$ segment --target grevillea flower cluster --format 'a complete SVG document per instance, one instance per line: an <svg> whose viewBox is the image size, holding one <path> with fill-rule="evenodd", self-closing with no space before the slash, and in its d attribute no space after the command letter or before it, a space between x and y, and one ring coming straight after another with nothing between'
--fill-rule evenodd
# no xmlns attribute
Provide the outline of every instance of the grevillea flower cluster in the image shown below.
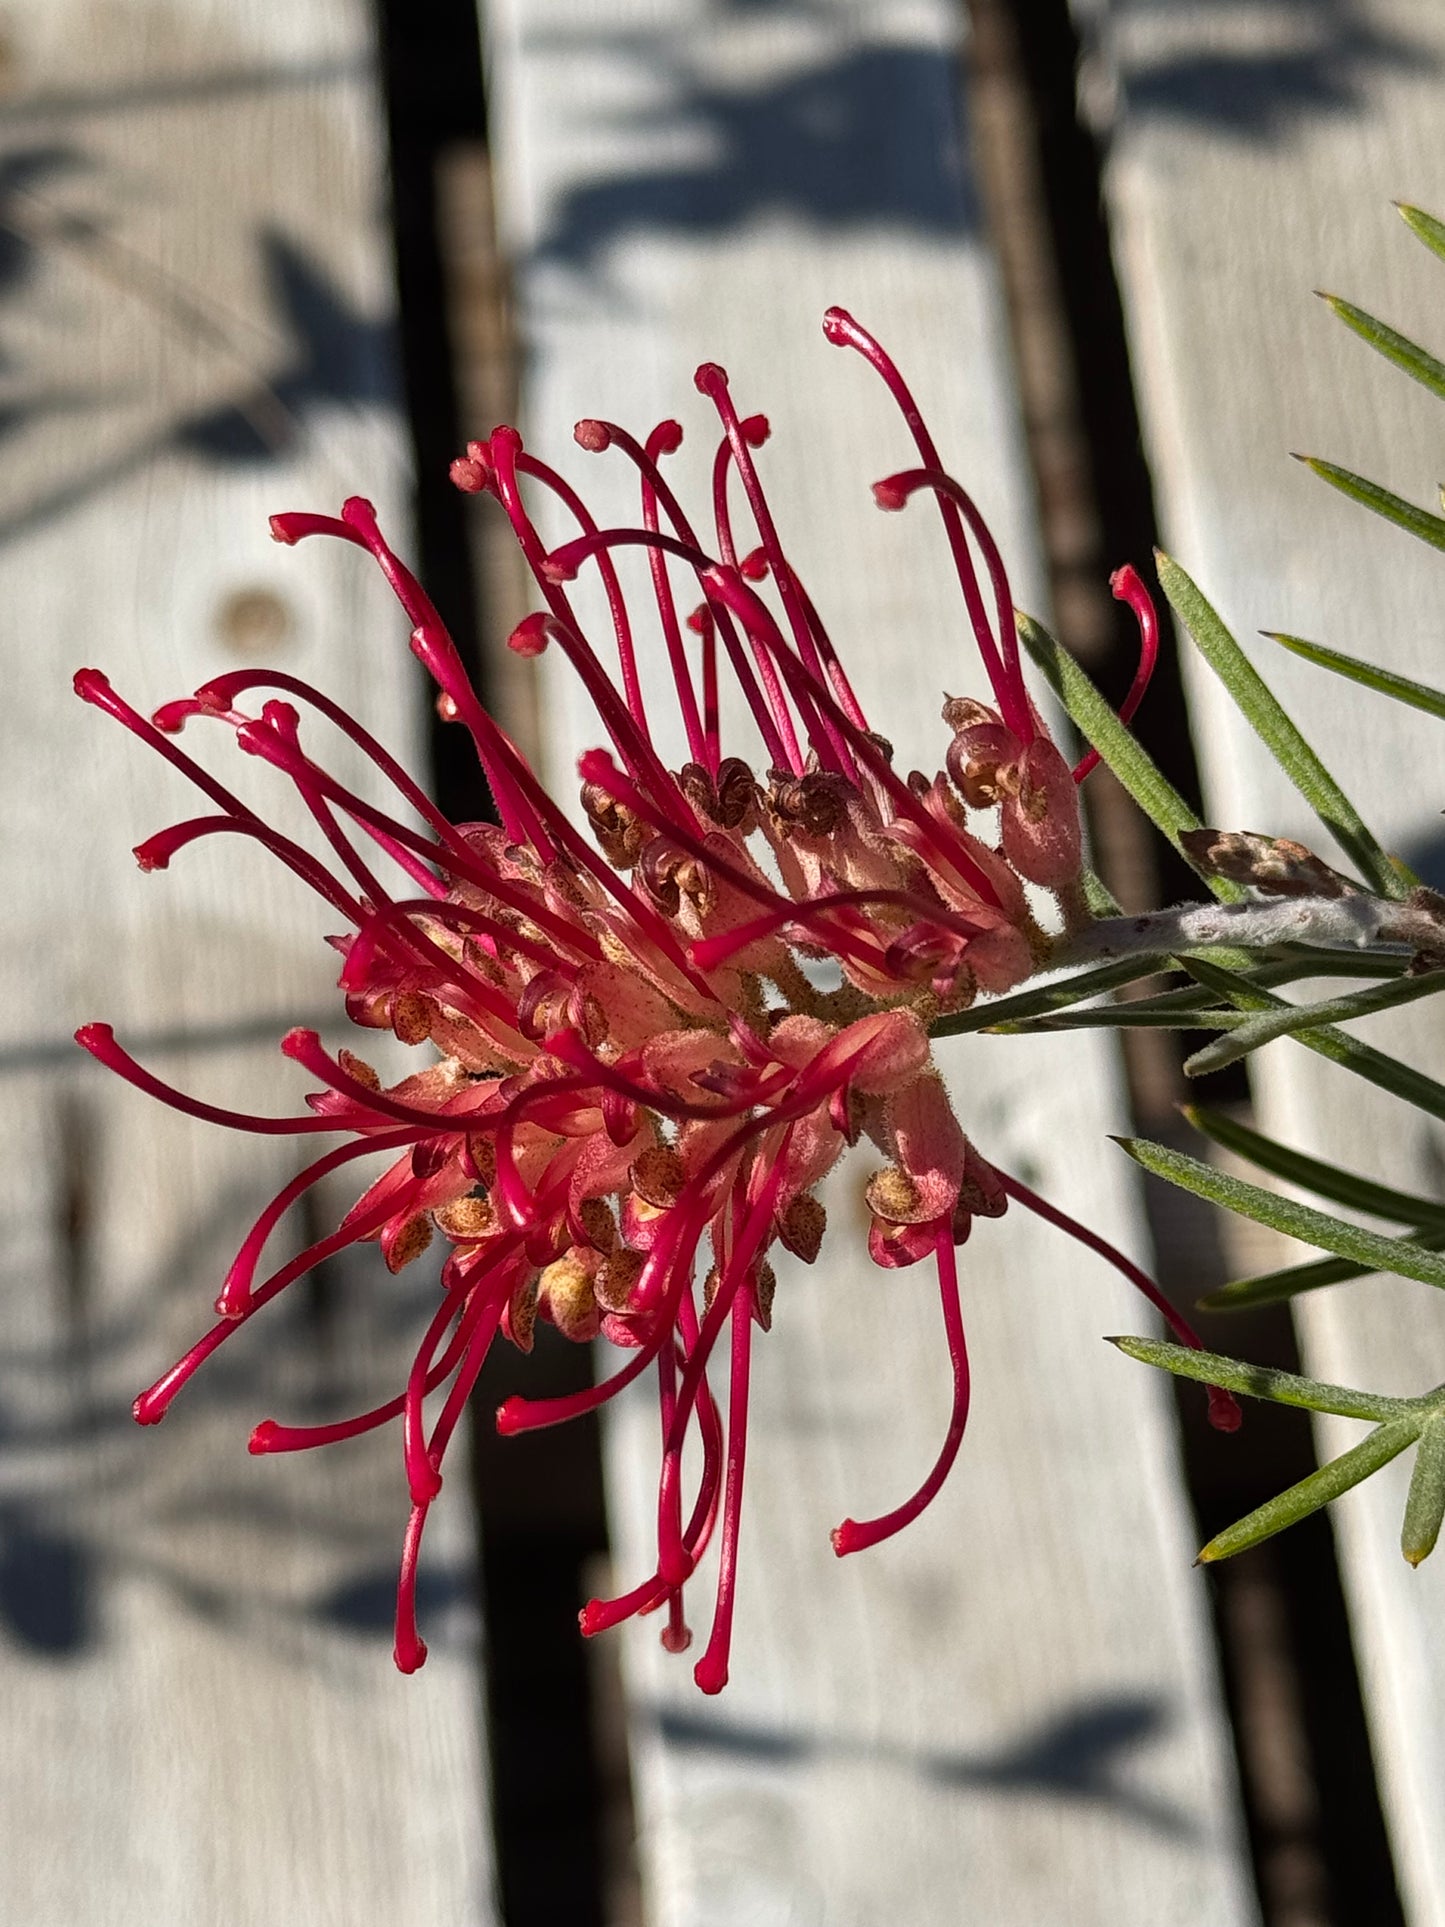
<svg viewBox="0 0 1445 1927"><path fill-rule="evenodd" d="M883 1541L927 1507L955 1461L970 1390L955 1255L974 1225L1017 1201L1074 1230L1159 1298L1142 1274L985 1158L961 1129L931 1055L930 1024L1031 976L1084 917L1077 782L1025 689L1004 565L970 497L945 471L901 376L877 343L842 310L829 311L826 337L860 353L888 386L917 448L916 464L875 484L877 503L895 511L920 492L935 498L992 699L947 698L943 771L901 774L860 706L815 605L785 557L755 461L769 424L736 411L724 371L705 365L695 379L719 420L708 536L692 524L662 472L683 431L667 420L642 441L607 421L578 423L577 442L632 464L640 494L638 526L600 529L572 487L503 426L452 466L459 487L493 496L510 519L543 603L509 638L524 656L560 648L588 691L609 744L581 757L583 833L479 701L437 612L359 498L331 516L277 515L279 542L331 535L370 552L400 600L444 715L469 731L495 803L495 822L451 824L374 737L325 695L287 674L254 669L223 675L145 720L93 669L75 687L172 762L215 806L139 845L141 867L161 870L185 847L223 831L257 840L322 898L343 925L340 983L351 1022L431 1049L427 1065L388 1087L362 1057L298 1028L281 1045L321 1085L299 1117L246 1116L196 1101L146 1072L99 1023L77 1033L82 1046L142 1089L194 1116L265 1134L341 1136L267 1204L222 1282L212 1328L134 1407L154 1424L207 1357L307 1270L349 1245L374 1240L393 1273L444 1239L439 1299L401 1392L378 1407L332 1425L259 1424L252 1452L303 1450L398 1422L411 1504L398 1592L395 1658L406 1672L423 1662L414 1593L423 1529L461 1413L497 1335L527 1351L539 1317L579 1343L606 1337L623 1361L596 1386L568 1397L507 1400L496 1420L510 1434L596 1409L647 1372L656 1379L661 1432L656 1565L627 1593L584 1609L586 1633L658 1609L670 1650L689 1644L683 1595L720 1518L721 1547L711 1633L694 1673L705 1692L726 1682L741 1513L753 1331L772 1319L776 1244L812 1263L827 1232L818 1186L846 1150L867 1138L878 1164L866 1189L872 1259L891 1269L930 1261L937 1278L953 1382L952 1411L937 1460L915 1492L883 1517L836 1527L839 1555ZM231 729L238 747L287 777L315 824L323 856L273 828L175 743L193 720ZM659 760L615 551L645 549L652 607L689 751L679 771ZM373 1153L390 1161L334 1231L268 1274L261 1263L270 1234L310 1185ZM399 814L351 792L302 746L303 708L343 730L397 793ZM763 747L762 774L721 742L718 683L725 673L744 697ZM601 575L614 631L606 650L588 641L566 586L585 568ZM557 498L578 532L549 553L532 518L539 492ZM1156 628L1142 584L1127 570L1116 584L1141 619L1143 689ZM708 1379L727 1354L725 1416ZM695 1435L699 1470L685 1482L684 1445Z"/></svg>

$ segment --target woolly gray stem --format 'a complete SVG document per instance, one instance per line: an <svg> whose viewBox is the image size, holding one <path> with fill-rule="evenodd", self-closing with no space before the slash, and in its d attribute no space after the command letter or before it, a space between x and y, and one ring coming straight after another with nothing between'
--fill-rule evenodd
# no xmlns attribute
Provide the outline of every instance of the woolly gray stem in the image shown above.
<svg viewBox="0 0 1445 1927"><path fill-rule="evenodd" d="M1142 953L1168 954L1223 947L1265 949L1287 943L1329 948L1344 947L1368 948L1384 944L1419 943L1419 934L1403 927L1408 921L1401 904L1360 893L1342 897L1306 896L1254 898L1242 902L1187 904L1143 915L1100 920L1067 941L1051 962L1060 965L1111 961Z"/></svg>

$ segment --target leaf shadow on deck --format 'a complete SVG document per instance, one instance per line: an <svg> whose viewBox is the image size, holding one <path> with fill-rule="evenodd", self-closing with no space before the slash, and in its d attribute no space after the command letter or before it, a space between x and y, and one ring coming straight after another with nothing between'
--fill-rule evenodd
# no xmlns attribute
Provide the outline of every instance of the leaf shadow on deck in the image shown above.
<svg viewBox="0 0 1445 1927"><path fill-rule="evenodd" d="M670 1748L723 1754L764 1767L842 1758L902 1767L943 1787L999 1794L1031 1795L1109 1807L1156 1833L1184 1841L1197 1836L1194 1820L1172 1803L1128 1785L1122 1771L1133 1755L1166 1733L1172 1716L1166 1702L1154 1695L1119 1693L1080 1700L1048 1717L1010 1743L978 1752L919 1750L849 1738L800 1734L779 1728L742 1724L669 1708L645 1716Z"/></svg>
<svg viewBox="0 0 1445 1927"><path fill-rule="evenodd" d="M894 45L849 50L765 82L720 79L705 46L695 61L688 57L685 33L630 48L640 69L667 89L665 102L650 98L632 114L624 105L596 117L595 136L635 124L644 133L638 145L667 155L685 149L686 160L600 172L562 194L536 248L536 260L592 271L610 245L629 236L718 235L768 216L796 218L825 231L873 226L942 237L960 237L978 228L979 208L965 165L955 63L940 49ZM574 37L556 37L559 52L579 44ZM614 55L629 48L615 38L608 44Z"/></svg>
<svg viewBox="0 0 1445 1927"><path fill-rule="evenodd" d="M291 459L306 445L317 409L378 409L394 401L392 320L362 308L295 236L269 220L232 216L235 249L252 260L252 293L244 313L233 311L128 239L132 201L142 194L103 154L72 143L35 143L0 152L0 443L11 457L0 497L0 542L30 532L124 485L156 460L179 452L222 467ZM98 312L103 304L107 337L120 328L137 344L136 369L154 361L157 343L175 377L88 375ZM27 308L42 265L60 268L67 303L38 330ZM198 405L185 395L198 367L210 396Z"/></svg>
<svg viewBox="0 0 1445 1927"><path fill-rule="evenodd" d="M1425 77L1440 66L1427 43L1378 19L1378 11L1353 0L1263 0L1244 10L1229 0L1163 0L1145 12L1128 5L1122 18L1146 23L1137 57L1125 29L1122 58L1129 116L1168 119L1255 141L1284 140L1303 117L1357 113L1364 109L1375 74L1386 72ZM1179 46L1170 50L1171 24L1176 20Z"/></svg>

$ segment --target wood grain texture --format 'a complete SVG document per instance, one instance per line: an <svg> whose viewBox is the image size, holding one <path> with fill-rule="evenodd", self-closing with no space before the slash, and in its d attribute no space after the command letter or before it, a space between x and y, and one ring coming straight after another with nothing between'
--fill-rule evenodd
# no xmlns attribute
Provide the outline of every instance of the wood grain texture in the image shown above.
<svg viewBox="0 0 1445 1927"><path fill-rule="evenodd" d="M95 662L143 709L257 658L322 684L415 762L423 740L403 621L358 556L271 545L267 514L367 491L397 526L407 487L392 387L389 268L381 231L382 159L366 8L352 0L301 0L286 7L185 0L126 7L39 0L7 10L0 64L0 596L5 628L3 1028L0 1032L0 1811L0 1917L31 1927L220 1920L228 1925L490 1922L468 1507L453 1502L429 1559L433 1660L416 1683L391 1670L389 1600L407 1502L397 1440L268 1462L245 1455L258 1417L320 1418L369 1404L398 1385L432 1287L347 1265L232 1343L155 1433L133 1427L129 1401L210 1323L210 1301L245 1226L301 1161L292 1147L178 1119L85 1062L68 1039L76 1022L105 1016L164 1075L219 1102L276 1114L296 1109L303 1085L274 1047L289 1023L336 1021L335 958L319 941L331 923L257 851L216 845L183 855L168 876L141 877L128 848L196 807L173 771L68 691L73 669ZM229 779L261 800L269 785L230 751Z"/></svg>
<svg viewBox="0 0 1445 1927"><path fill-rule="evenodd" d="M1314 286L1341 293L1438 349L1445 273L1395 218L1392 197L1445 207L1439 124L1445 101L1445 25L1436 7L1363 3L1347 7L1088 7L1097 31L1091 93L1113 116L1109 195L1148 440L1168 543L1218 607L1378 835L1440 882L1439 728L1255 640L1259 627L1302 634L1438 684L1442 671L1440 556L1337 496L1287 457L1290 449L1328 457L1431 507L1439 480L1439 405L1346 332L1308 292ZM1439 1641L1445 1574L1439 1560L1411 1572L1398 1552L1408 1461L1344 1500L1334 1512L1397 1865L1412 1924L1445 1922L1445 1662ZM1257 1059L1254 1086L1265 1127L1297 1144L1398 1184L1439 1192L1444 1144L1438 1128L1287 1041ZM1445 1378L1445 1306L1426 1286L1374 1280L1313 1295L1297 1308L1307 1367L1322 1378L1415 1393ZM1321 833L1203 670L1192 663L1191 690L1213 821L1321 842ZM1438 1076L1445 1067L1441 1009L1432 1002L1374 1023L1361 1034ZM1359 1428L1327 1420L1318 1441L1331 1454L1354 1442Z"/></svg>
<svg viewBox="0 0 1445 1927"><path fill-rule="evenodd" d="M626 1646L650 1927L718 1927L735 1922L1083 1927L1253 1920L1202 1595L1193 1575L1167 1400L1098 1341L1142 1316L1107 1270L1023 1215L979 1227L963 1258L977 1393L961 1460L943 1497L901 1540L839 1564L827 1528L903 1498L931 1463L945 1415L948 1373L934 1290L921 1273L881 1274L863 1255L862 1163L833 1186L831 1236L816 1270L781 1269L774 1329L757 1352L733 1683L706 1701L645 1622ZM942 6L714 9L631 4L602 19L579 0L501 0L490 9L493 114L525 336L525 427L607 520L636 514L625 464L567 450L571 421L602 413L643 432L664 415L681 416L690 437L673 468L693 502L705 487L713 435L689 377L704 356L727 365L740 403L773 419L764 470L791 554L825 612L872 719L897 744L900 766L938 766L941 692L981 686L930 516L877 517L866 485L908 457L905 435L862 364L825 346L818 321L828 302L849 304L898 353L943 444L1017 563L1020 600L1039 602L1039 578L997 294L952 125L955 50ZM1114 1064L1095 1039L942 1046L964 1122L984 1150L1130 1246L1141 1222L1125 1170L1102 1136L1124 1114ZM645 1396L615 1412L609 1446L619 1586L649 1567L657 1420ZM543 688L555 788L569 794L572 760L598 726L549 656Z"/></svg>

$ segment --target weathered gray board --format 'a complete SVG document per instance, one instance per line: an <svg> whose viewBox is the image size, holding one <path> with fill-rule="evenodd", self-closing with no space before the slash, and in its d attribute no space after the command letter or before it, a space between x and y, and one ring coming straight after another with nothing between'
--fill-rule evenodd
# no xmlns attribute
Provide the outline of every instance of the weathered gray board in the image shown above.
<svg viewBox="0 0 1445 1927"><path fill-rule="evenodd" d="M396 1388L429 1288L348 1269L313 1303L259 1322L186 1394L158 1433L133 1427L129 1400L205 1327L217 1282L247 1222L298 1163L293 1147L177 1119L85 1061L67 1040L77 1021L106 1016L174 1081L253 1111L294 1111L303 1084L274 1050L290 1022L335 1020L334 957L319 941L329 923L255 851L218 845L182 856L169 876L141 877L128 849L160 825L196 813L188 785L68 690L74 667L97 662L143 709L258 656L323 684L413 758L421 742L404 620L354 551L278 550L266 536L273 508L330 507L358 488L404 519L407 481L391 384L380 118L362 0L185 0L122 7L30 0L6 9L0 68L0 618L6 667L0 794L5 872L0 1117L0 1918L21 1927L217 1922L236 1927L490 1922L475 1629L467 1608L470 1529L461 1492L437 1521L429 1670L407 1683L390 1668L389 1596L407 1503L395 1440L281 1461L246 1457L253 1420L356 1408Z"/></svg>
<svg viewBox="0 0 1445 1927"><path fill-rule="evenodd" d="M947 1372L934 1294L918 1272L884 1276L866 1261L855 1177L834 1192L832 1237L815 1272L783 1271L773 1332L758 1349L733 1680L720 1700L704 1700L646 1621L626 1647L649 1927L909 1923L909 1927L1151 1927L1253 1920L1226 1736L1163 1388L1107 1351L1099 1335L1148 1322L1106 1269L1022 1215L979 1228L965 1255L976 1406L948 1491L901 1540L839 1564L827 1528L902 1498L932 1460L944 1416ZM1039 576L994 279L949 125L955 76L951 8L867 4L722 10L633 0L604 14L578 0L499 0L486 11L506 235L519 266L528 437L586 491L602 522L635 514L626 464L570 448L573 419L602 413L644 432L667 414L685 421L695 500L713 439L690 372L705 357L723 361L745 408L769 412L775 436L763 455L786 542L824 609L876 725L897 742L903 767L941 759L940 690L981 686L929 515L880 520L866 486L910 452L862 363L825 346L818 319L829 302L850 304L900 355L951 462L977 492L1017 567L1020 599L1039 602ZM1131 1247L1142 1242L1126 1167L1103 1139L1124 1115L1114 1061L1095 1039L1014 1048L993 1040L945 1047L964 1121L985 1150ZM657 1420L646 1396L614 1416L609 1446L619 1586L648 1566ZM544 687L554 783L564 796L596 722L549 657Z"/></svg>
<svg viewBox="0 0 1445 1927"><path fill-rule="evenodd" d="M1440 881L1439 726L1294 660L1254 637L1260 627L1302 634L1439 684L1442 673L1441 557L1341 498L1287 458L1290 449L1326 456L1428 506L1440 479L1440 405L1351 336L1310 295L1311 287L1340 292L1441 352L1445 272L1412 238L1388 205L1395 197L1445 209L1445 17L1437 6L1121 6L1095 14L1101 33L1087 76L1091 97L1113 113L1109 198L1151 457L1169 544L1217 605L1378 833ZM1401 1462L1334 1511L1398 1870L1413 1927L1445 1920L1445 1563L1410 1571L1397 1547L1409 1462ZM1278 1043L1257 1060L1255 1090L1265 1125L1290 1141L1406 1187L1439 1191L1441 1131L1292 1043ZM1411 1393L1445 1379L1445 1305L1425 1286L1372 1280L1305 1298L1297 1311L1309 1369L1328 1379ZM1321 832L1201 667L1190 680L1213 820L1320 842ZM1367 1028L1364 1036L1438 1076L1445 1067L1441 1009L1431 1002ZM1359 1437L1358 1426L1328 1421L1318 1443L1332 1454Z"/></svg>

